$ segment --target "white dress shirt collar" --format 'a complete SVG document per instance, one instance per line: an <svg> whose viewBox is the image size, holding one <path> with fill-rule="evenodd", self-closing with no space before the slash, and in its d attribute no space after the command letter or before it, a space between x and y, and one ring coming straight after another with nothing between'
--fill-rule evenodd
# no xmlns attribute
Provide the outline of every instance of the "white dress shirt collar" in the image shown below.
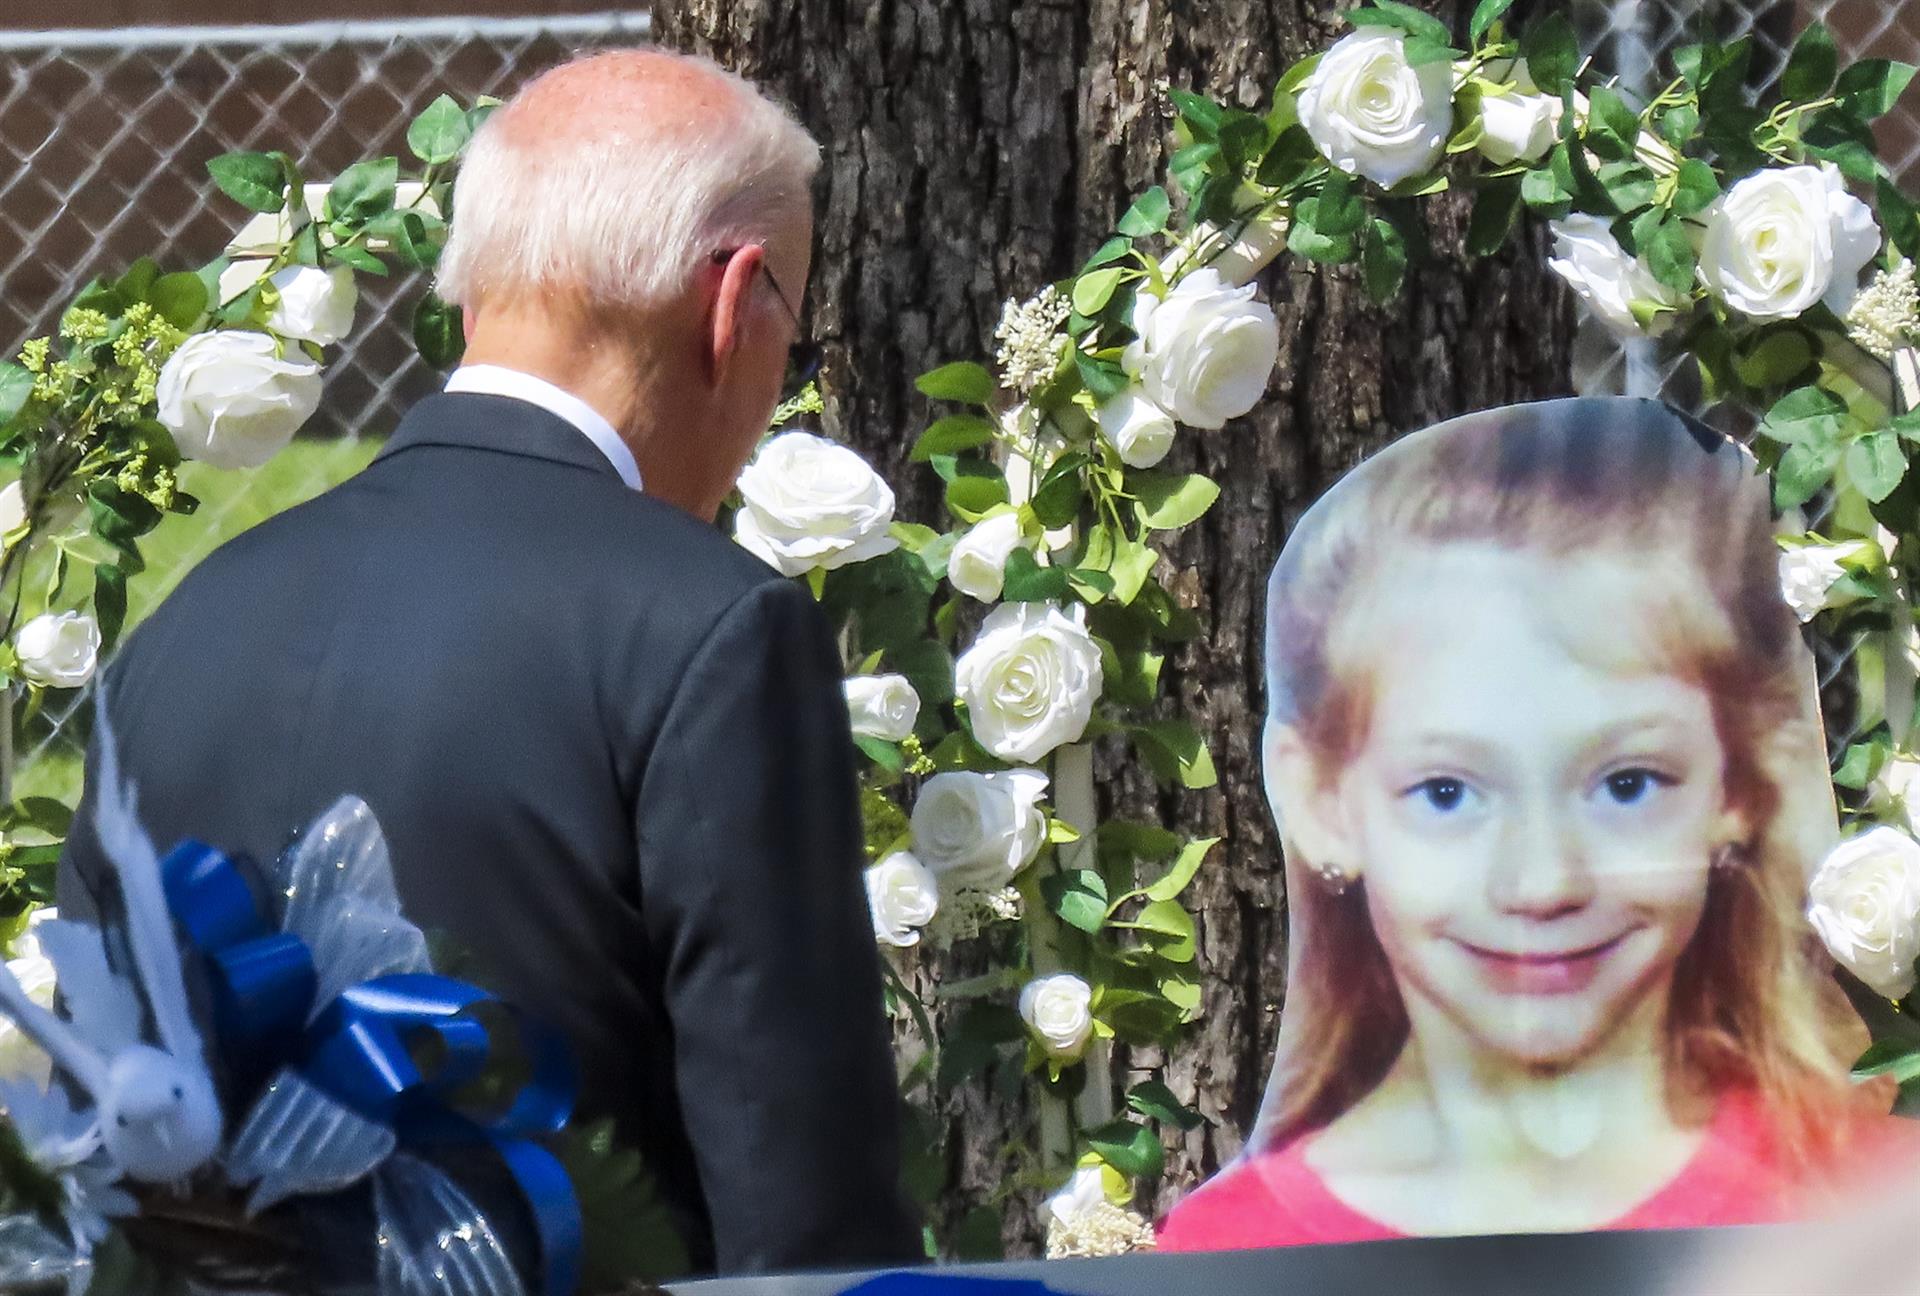
<svg viewBox="0 0 1920 1296"><path fill-rule="evenodd" d="M476 364L459 367L446 383L445 392L495 395L526 401L555 415L579 430L601 451L628 487L637 491L643 487L635 457L607 419L573 394L539 377L499 365Z"/></svg>

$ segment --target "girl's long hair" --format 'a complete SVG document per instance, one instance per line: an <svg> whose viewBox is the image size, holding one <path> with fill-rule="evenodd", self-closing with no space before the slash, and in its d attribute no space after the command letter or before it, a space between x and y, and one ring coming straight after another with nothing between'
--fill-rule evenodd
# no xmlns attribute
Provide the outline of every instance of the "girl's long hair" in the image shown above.
<svg viewBox="0 0 1920 1296"><path fill-rule="evenodd" d="M1668 1078L1676 1115L1700 1120L1723 1091L1753 1091L1794 1161L1824 1161L1836 1126L1821 1119L1846 1100L1847 1008L1800 910L1806 877L1835 828L1810 657L1781 591L1766 481L1741 447L1661 403L1617 398L1581 398L1507 408L1456 419L1403 440L1346 478L1300 522L1271 576L1268 617L1269 722L1301 735L1324 787L1364 744L1369 716L1365 634L1342 625L1380 568L1411 547L1471 541L1563 559L1624 551L1648 573L1646 620L1660 665L1706 690L1725 755L1725 801L1751 833L1734 867L1712 869L1703 919L1675 969L1668 1015ZM1363 881L1336 896L1288 842L1291 961L1279 1052L1250 1149L1279 1146L1338 1117L1380 1082L1406 1043L1409 1022L1397 986L1367 914ZM1596 604L1579 611L1595 627L1619 623L1629 613Z"/></svg>

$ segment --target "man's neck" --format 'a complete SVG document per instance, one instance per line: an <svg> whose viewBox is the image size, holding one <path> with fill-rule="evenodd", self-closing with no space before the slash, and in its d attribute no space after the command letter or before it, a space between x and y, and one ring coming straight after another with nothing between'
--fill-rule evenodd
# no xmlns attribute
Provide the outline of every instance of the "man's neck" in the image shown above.
<svg viewBox="0 0 1920 1296"><path fill-rule="evenodd" d="M497 307L482 313L468 341L462 364L492 364L537 377L573 395L607 420L634 457L648 494L711 521L713 510L706 497L713 492L702 483L691 483L683 446L676 446L671 430L701 424L696 412L685 409L688 384L684 368L642 345L615 344L656 332L641 321L581 321L577 327L558 326L550 316L518 317Z"/></svg>

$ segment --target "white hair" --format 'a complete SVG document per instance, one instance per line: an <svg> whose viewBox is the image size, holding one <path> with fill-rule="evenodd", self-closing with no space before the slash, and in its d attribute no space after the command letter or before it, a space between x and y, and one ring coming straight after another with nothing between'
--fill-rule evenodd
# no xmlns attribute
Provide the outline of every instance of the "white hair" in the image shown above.
<svg viewBox="0 0 1920 1296"><path fill-rule="evenodd" d="M594 305L643 307L671 299L683 290L703 258L717 251L769 240L806 208L820 148L788 110L763 95L747 80L697 56L674 55L707 67L732 94L734 110L720 129L652 128L644 121L610 122L607 130L567 132L563 138L531 144L503 125L511 104L482 125L467 148L454 189L454 219L437 271L437 290L447 301L466 307L488 291L560 288L580 292Z"/></svg>

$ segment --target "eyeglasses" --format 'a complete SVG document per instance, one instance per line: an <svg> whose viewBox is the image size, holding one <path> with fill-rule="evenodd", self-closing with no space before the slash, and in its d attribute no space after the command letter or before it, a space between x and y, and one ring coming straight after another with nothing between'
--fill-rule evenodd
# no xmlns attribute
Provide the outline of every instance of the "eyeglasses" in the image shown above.
<svg viewBox="0 0 1920 1296"><path fill-rule="evenodd" d="M791 320L796 339L789 347L787 382L791 387L798 388L815 377L822 367L823 351L821 344L806 337L799 313L762 257L758 265L759 271ZM739 248L717 249L710 257L714 265L725 265Z"/></svg>

